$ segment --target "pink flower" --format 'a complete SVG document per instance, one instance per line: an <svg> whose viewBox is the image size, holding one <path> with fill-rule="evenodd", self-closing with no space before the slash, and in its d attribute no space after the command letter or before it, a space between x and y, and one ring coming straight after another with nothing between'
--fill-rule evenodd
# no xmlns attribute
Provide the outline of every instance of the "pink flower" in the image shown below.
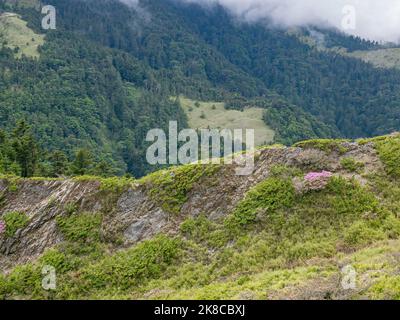
<svg viewBox="0 0 400 320"><path fill-rule="evenodd" d="M324 179L328 179L332 177L334 175L330 172L326 171L321 171L323 172L311 172L306 175L304 179L311 182L317 180Z"/></svg>
<svg viewBox="0 0 400 320"><path fill-rule="evenodd" d="M0 235L3 234L6 228L6 226L5 222L0 220Z"/></svg>
<svg viewBox="0 0 400 320"><path fill-rule="evenodd" d="M305 182L305 185L308 190L320 190L324 189L327 185L330 179L333 175L333 173L327 171L324 171L320 172L311 172L307 174L304 178Z"/></svg>

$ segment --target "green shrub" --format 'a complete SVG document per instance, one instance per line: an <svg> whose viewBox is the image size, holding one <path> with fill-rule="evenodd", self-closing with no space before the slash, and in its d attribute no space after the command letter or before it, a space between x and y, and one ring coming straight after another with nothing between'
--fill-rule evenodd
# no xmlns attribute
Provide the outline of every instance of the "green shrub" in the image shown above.
<svg viewBox="0 0 400 320"><path fill-rule="evenodd" d="M346 230L344 234L344 240L345 244L351 247L355 247L369 244L377 240L381 240L385 238L385 235L380 229L371 227L367 222L363 221L357 221Z"/></svg>
<svg viewBox="0 0 400 320"><path fill-rule="evenodd" d="M378 140L375 144L377 150L380 158L383 163L384 163L386 172L390 175L396 178L400 178L400 137L396 136L397 137L387 137L384 139Z"/></svg>
<svg viewBox="0 0 400 320"><path fill-rule="evenodd" d="M180 229L183 234L187 237L200 241L204 240L208 237L209 233L213 231L214 227L211 221L209 220L204 216L201 216L197 218L190 218L186 220L181 224Z"/></svg>
<svg viewBox="0 0 400 320"><path fill-rule="evenodd" d="M74 268L74 262L64 253L59 251L59 250L52 248L54 249L48 249L42 256L39 260L40 264L44 266L47 265L51 266L55 268L57 273L64 273Z"/></svg>
<svg viewBox="0 0 400 320"><path fill-rule="evenodd" d="M102 221L102 215L93 213L85 213L81 214L74 214L70 216L58 216L56 220L57 224L64 236L66 240L76 242L80 242L84 243L91 242L95 242L100 240L100 228Z"/></svg>
<svg viewBox="0 0 400 320"><path fill-rule="evenodd" d="M192 189L195 183L197 183L202 177L211 176L219 170L220 166L212 165L191 164L189 165L175 167L171 169L157 172L146 177L141 181L150 187L149 193L150 197L162 207L167 212L177 214L180 212L181 208L187 200L187 195Z"/></svg>
<svg viewBox="0 0 400 320"><path fill-rule="evenodd" d="M217 224L209 220L206 216L201 215L200 217L196 218L190 218L186 220L181 224L180 229L185 237L198 243L204 242L208 246L215 248L219 248L226 244L229 238L227 233L223 226Z"/></svg>
<svg viewBox="0 0 400 320"><path fill-rule="evenodd" d="M4 300L6 299L6 295L9 293L10 289L8 283L8 282L5 276L0 273L0 300Z"/></svg>
<svg viewBox="0 0 400 320"><path fill-rule="evenodd" d="M346 170L350 172L353 172L360 173L361 171L364 167L365 166L364 163L358 162L353 158L348 157L341 159L341 166Z"/></svg>
<svg viewBox="0 0 400 320"><path fill-rule="evenodd" d="M103 288L110 286L124 290L140 285L150 279L159 278L167 266L172 264L178 256L180 251L181 242L176 239L171 239L164 236L158 236L151 240L139 244L135 247L129 250L107 257L97 264L89 266L82 271L82 278L85 282L88 289Z"/></svg>
<svg viewBox="0 0 400 320"><path fill-rule="evenodd" d="M343 142L347 142L350 140L340 139L312 139L314 140L310 140L299 142L295 144L294 143L294 147L297 147L305 149L317 149L325 152L330 153L334 151L341 153L339 154L344 154L349 151L348 150L347 148L343 146Z"/></svg>
<svg viewBox="0 0 400 320"><path fill-rule="evenodd" d="M17 296L24 295L28 295L32 297L39 295L42 291L42 279L41 270L36 266L32 264L27 264L25 265L18 266L6 277L7 285L7 294Z"/></svg>
<svg viewBox="0 0 400 320"><path fill-rule="evenodd" d="M299 243L292 244L290 245L286 244L286 249L282 252L284 256L288 261L292 261L294 262L300 260L304 261L313 257L327 257L327 258L332 256L336 253L336 249L334 243L330 242L322 241L309 241L311 242Z"/></svg>
<svg viewBox="0 0 400 320"><path fill-rule="evenodd" d="M245 197L245 199L240 202L233 213L233 220L235 224L244 226L255 221L257 216L261 211L266 214L271 213L279 209L291 207L294 203L295 197L295 190L291 181L275 178L268 178L249 191Z"/></svg>
<svg viewBox="0 0 400 320"><path fill-rule="evenodd" d="M300 176L303 174L301 170L297 168L284 165L275 165L270 168L270 174L272 177L279 178L291 178L295 177Z"/></svg>
<svg viewBox="0 0 400 320"><path fill-rule="evenodd" d="M383 231L384 231L388 238L393 239L398 239L400 236L400 219L393 215L394 214L389 214L382 223L381 227Z"/></svg>
<svg viewBox="0 0 400 320"><path fill-rule="evenodd" d="M135 179L133 178L121 177L113 177L109 178L101 178L100 181L101 181L100 190L104 191L108 191L116 193L120 193L132 186L135 181Z"/></svg>
<svg viewBox="0 0 400 320"><path fill-rule="evenodd" d="M24 213L14 211L16 212L12 212L6 213L3 217L3 219L6 225L5 235L8 239L14 236L18 230L23 228L28 224L29 220L28 216Z"/></svg>
<svg viewBox="0 0 400 320"><path fill-rule="evenodd" d="M385 276L377 282L370 287L367 292L370 298L375 300L379 299L384 300L400 300L400 276Z"/></svg>
<svg viewBox="0 0 400 320"><path fill-rule="evenodd" d="M333 195L333 197L329 197L330 204L338 215L342 215L346 214L359 216L368 213L376 213L380 212L379 202L373 194L364 188L361 187L356 180L352 180L348 181L341 177L332 177L326 189L326 193Z"/></svg>
<svg viewBox="0 0 400 320"><path fill-rule="evenodd" d="M72 202L69 202L64 205L64 210L67 215L71 215L77 211L78 209L78 207L76 203Z"/></svg>

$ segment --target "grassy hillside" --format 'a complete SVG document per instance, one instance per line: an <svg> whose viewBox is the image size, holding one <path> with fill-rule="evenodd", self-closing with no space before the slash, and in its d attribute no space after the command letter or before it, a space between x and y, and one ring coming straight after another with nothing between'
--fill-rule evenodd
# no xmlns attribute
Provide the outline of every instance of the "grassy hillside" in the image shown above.
<svg viewBox="0 0 400 320"><path fill-rule="evenodd" d="M354 142L339 140L315 140L302 142L291 148L266 148L257 152L255 173L248 177L236 177L231 166L212 166L189 165L155 173L140 180L81 178L70 181L23 180L7 177L0 180L3 197L0 219L9 224L0 239L0 264L9 271L0 277L0 298L63 299L368 299L400 299L399 259L400 239L400 166L400 134L388 136ZM57 270L57 287L54 292L41 289L41 270L47 264ZM30 248L31 239L48 244L45 252L37 255L38 246ZM345 270L353 270L355 287L349 288L343 285L349 272ZM310 179L318 173L323 174L316 180ZM12 245L5 251L4 241ZM34 199L29 195L34 188Z"/></svg>
<svg viewBox="0 0 400 320"><path fill-rule="evenodd" d="M335 34L329 31L325 30L321 32L316 31L306 32L296 29L288 30L288 34L294 35L303 43L319 51L339 54L345 56L359 59L367 63L370 63L376 67L381 68L394 68L398 69L400 66L400 48L386 48L376 44L374 46L371 42L369 47L367 41L365 44L365 48L358 48L358 46L352 47L351 44L353 44L351 40L345 38L344 35L339 34ZM344 41L332 41L332 34ZM333 42L336 45L332 45Z"/></svg>
<svg viewBox="0 0 400 320"><path fill-rule="evenodd" d="M348 55L354 57L372 64L377 67L384 68L400 68L400 48L388 48L390 49L385 49L366 51L356 51Z"/></svg>
<svg viewBox="0 0 400 320"><path fill-rule="evenodd" d="M253 24L237 24L221 6L208 11L199 6L168 0L140 0L140 7L128 8L120 1L98 0L55 0L51 3L57 8L57 30L48 30L38 58L37 46L42 42L34 37L43 31L40 23L43 15L26 5L35 1L0 1L0 11L17 13L23 18L12 17L9 29L14 31L8 45L1 48L0 63L0 128L10 131L20 119L25 119L31 126L41 148L47 152L62 149L71 161L78 148L90 149L98 161L107 163L121 175L128 173L138 177L147 174L151 169L145 161L146 146L145 139L147 131L156 128L166 128L169 120L177 120L183 128L186 124L184 111L170 101L168 97L180 95L204 102L223 101L229 109L241 110L248 105L266 110L262 119L267 125L260 123L262 109L247 109L242 113L216 108L216 126L253 126L258 130L259 144L273 140L286 144L313 138L374 136L399 130L400 72L396 70L380 70L362 61L315 50L287 32ZM328 47L343 45L351 51L375 48L375 45L343 36L332 36ZM194 111L192 117L193 127L214 125L211 118L203 124L201 110L199 115ZM21 48L19 53L12 51L17 45ZM24 53L37 59L22 58ZM140 95L132 94L132 87Z"/></svg>
<svg viewBox="0 0 400 320"><path fill-rule="evenodd" d="M258 146L266 145L274 141L274 131L266 125L263 119L265 109L252 107L247 108L242 111L234 110L227 110L224 103L210 102L202 102L180 97L180 102L188 118L188 124L190 128L197 129L207 128L216 129L255 129L255 145Z"/></svg>
<svg viewBox="0 0 400 320"><path fill-rule="evenodd" d="M13 50L17 58L21 58L23 54L27 57L32 57L36 58L39 57L38 47L44 45L44 35L37 34L27 26L27 22L21 19L21 17L13 13L4 13L0 15L0 32L3 36L3 44L5 41L5 46Z"/></svg>

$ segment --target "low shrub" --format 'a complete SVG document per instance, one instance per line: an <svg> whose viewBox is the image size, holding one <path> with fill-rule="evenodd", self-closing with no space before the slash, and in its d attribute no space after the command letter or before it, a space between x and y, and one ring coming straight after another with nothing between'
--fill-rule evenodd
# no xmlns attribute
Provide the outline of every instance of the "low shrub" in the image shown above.
<svg viewBox="0 0 400 320"><path fill-rule="evenodd" d="M100 240L100 228L102 221L102 215L95 213L84 213L80 214L74 214L70 216L58 216L56 220L57 224L60 229L66 240L74 242L80 242L84 243L91 242L95 242Z"/></svg>
<svg viewBox="0 0 400 320"><path fill-rule="evenodd" d="M350 172L360 173L364 167L365 166L364 163L360 162L357 162L354 158L348 157L344 158L340 161L342 168Z"/></svg>
<svg viewBox="0 0 400 320"><path fill-rule="evenodd" d="M313 139L315 140L310 140L299 142L294 145L294 147L297 147L305 149L317 149L323 151L327 153L330 153L335 151L341 154L345 154L348 150L343 144L344 142L348 142L350 140L340 139Z"/></svg>
<svg viewBox="0 0 400 320"><path fill-rule="evenodd" d="M107 257L100 262L94 265L90 265L81 271L82 280L87 284L84 286L90 290L109 287L113 286L121 290L125 290L142 284L148 280L160 277L167 266L172 264L179 255L181 244L179 240L167 238L166 236L159 236L151 240L146 241L129 250Z"/></svg>
<svg viewBox="0 0 400 320"><path fill-rule="evenodd" d="M235 224L244 226L255 221L259 213L264 213L267 215L279 209L291 207L294 203L295 197L295 190L290 180L285 180L277 178L268 178L249 191L246 195L244 200L241 201L233 212L233 220L230 220L230 223L234 222Z"/></svg>
<svg viewBox="0 0 400 320"><path fill-rule="evenodd" d="M14 236L18 230L23 228L28 224L29 220L28 216L24 213L15 211L16 212L10 212L5 214L2 218L4 222L5 226L5 230L4 233L7 238L10 238Z"/></svg>
<svg viewBox="0 0 400 320"><path fill-rule="evenodd" d="M192 189L195 183L197 183L201 178L215 174L221 167L217 165L211 165L192 164L188 165L176 167L171 169L157 172L145 177L141 182L149 186L149 196L162 207L167 213L178 214L184 204L187 200L187 195Z"/></svg>
<svg viewBox="0 0 400 320"><path fill-rule="evenodd" d="M396 178L400 177L400 136L393 137L389 137L389 136L384 139L379 140L375 142L375 145L381 160L384 163L386 172L390 175Z"/></svg>

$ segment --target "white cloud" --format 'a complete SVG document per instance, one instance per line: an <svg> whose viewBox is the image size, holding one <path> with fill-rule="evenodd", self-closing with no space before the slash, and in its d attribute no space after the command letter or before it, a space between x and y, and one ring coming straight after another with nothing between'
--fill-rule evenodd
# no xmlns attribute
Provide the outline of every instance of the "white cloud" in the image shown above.
<svg viewBox="0 0 400 320"><path fill-rule="evenodd" d="M269 17L276 24L289 27L294 26L301 26L312 24L336 27L346 32L366 38L381 41L399 42L400 38L400 0L180 0L188 2L195 2L207 5L218 3L225 7L237 17L250 21L258 21ZM343 10L346 6L353 6L355 10L355 29L350 29L344 30L342 26L342 22L345 17Z"/></svg>

